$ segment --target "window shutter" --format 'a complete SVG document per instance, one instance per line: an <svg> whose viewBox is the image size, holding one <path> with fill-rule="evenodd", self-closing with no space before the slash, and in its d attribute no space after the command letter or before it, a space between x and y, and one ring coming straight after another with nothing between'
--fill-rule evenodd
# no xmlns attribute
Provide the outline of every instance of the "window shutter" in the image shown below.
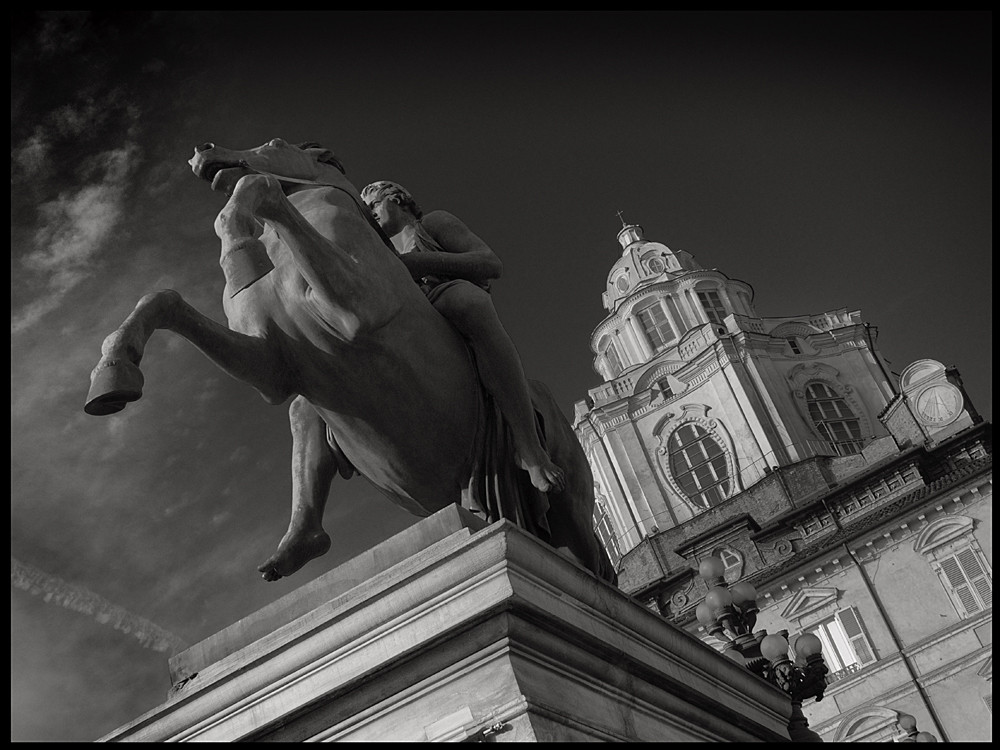
<svg viewBox="0 0 1000 750"><path fill-rule="evenodd" d="M984 608L990 608L992 604L992 590L991 581L980 562L974 549L968 548L957 553L956 557L964 573Z"/></svg>
<svg viewBox="0 0 1000 750"><path fill-rule="evenodd" d="M954 597L967 616L980 612L982 608L959 561L958 556L950 556L940 561L941 569ZM978 568L978 561L973 560ZM971 552L971 550L966 550L962 552Z"/></svg>
<svg viewBox="0 0 1000 750"><path fill-rule="evenodd" d="M877 660L873 648L864 630L860 616L855 606L838 611L837 617L857 657L859 666L864 666Z"/></svg>

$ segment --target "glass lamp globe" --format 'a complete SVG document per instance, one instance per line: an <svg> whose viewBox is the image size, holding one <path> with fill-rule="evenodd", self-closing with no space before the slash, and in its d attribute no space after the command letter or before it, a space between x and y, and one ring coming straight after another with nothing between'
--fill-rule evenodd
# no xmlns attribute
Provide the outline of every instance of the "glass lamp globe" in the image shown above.
<svg viewBox="0 0 1000 750"><path fill-rule="evenodd" d="M822 645L820 639L815 635L811 633L804 633L797 638L795 642L795 651L799 656L806 657L818 654L822 651Z"/></svg>
<svg viewBox="0 0 1000 750"><path fill-rule="evenodd" d="M735 648L730 648L723 651L723 655L727 657L737 663L745 666L746 662L745 658Z"/></svg>
<svg viewBox="0 0 1000 750"><path fill-rule="evenodd" d="M788 652L788 643L784 637L776 634L770 634L763 639L760 644L760 649L762 656L772 662L787 658Z"/></svg>
<svg viewBox="0 0 1000 750"><path fill-rule="evenodd" d="M712 588L707 592L704 602L713 613L722 608L726 607L732 604L733 598L729 590L723 587L717 586Z"/></svg>
<svg viewBox="0 0 1000 750"><path fill-rule="evenodd" d="M915 729L916 725L916 720L912 715L906 714L900 714L898 717L897 722L900 728L904 731L909 732Z"/></svg>
<svg viewBox="0 0 1000 750"><path fill-rule="evenodd" d="M938 742L937 738L932 734L927 732L918 732L915 738L915 742Z"/></svg>
<svg viewBox="0 0 1000 750"><path fill-rule="evenodd" d="M704 602L697 606L695 613L698 621L703 625L710 625L716 620L712 613L712 609Z"/></svg>
<svg viewBox="0 0 1000 750"><path fill-rule="evenodd" d="M725 570L725 566L721 559L713 555L702 560L699 564L699 572L700 576L706 579L710 579L722 577Z"/></svg>
<svg viewBox="0 0 1000 750"><path fill-rule="evenodd" d="M747 582L739 582L732 587L733 601L738 605L755 601L757 593L755 588Z"/></svg>

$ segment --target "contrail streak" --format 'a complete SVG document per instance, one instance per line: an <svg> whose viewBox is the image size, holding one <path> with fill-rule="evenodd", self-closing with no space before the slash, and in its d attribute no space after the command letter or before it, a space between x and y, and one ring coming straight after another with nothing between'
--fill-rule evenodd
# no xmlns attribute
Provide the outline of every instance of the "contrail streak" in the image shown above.
<svg viewBox="0 0 1000 750"><path fill-rule="evenodd" d="M72 584L11 557L11 581L13 587L27 591L33 595L42 596L43 600L92 617L99 623L111 626L137 639L142 646L159 652L170 651L174 652L184 648L186 644L176 636L153 623L128 611L81 586Z"/></svg>

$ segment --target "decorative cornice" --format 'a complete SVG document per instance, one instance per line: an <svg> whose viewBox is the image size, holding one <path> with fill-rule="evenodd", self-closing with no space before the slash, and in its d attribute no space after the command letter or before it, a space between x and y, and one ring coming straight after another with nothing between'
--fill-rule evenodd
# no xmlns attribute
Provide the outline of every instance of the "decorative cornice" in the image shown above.
<svg viewBox="0 0 1000 750"><path fill-rule="evenodd" d="M637 286L633 292L620 298L615 304L612 316L618 315L623 308L637 301L649 291L683 291L696 286L699 281L707 279L721 280L724 287L734 285L744 287L752 296L753 292L752 286L741 280L732 278L717 269L697 269L684 272L676 272L675 278L669 280L650 282L644 282Z"/></svg>
<svg viewBox="0 0 1000 750"><path fill-rule="evenodd" d="M757 531L760 527L751 514L747 513L728 520L717 526L712 528L685 541L674 548L674 552L686 559L691 559L691 555L700 548L712 546L719 539L731 537L733 533L747 528L750 532Z"/></svg>
<svg viewBox="0 0 1000 750"><path fill-rule="evenodd" d="M801 547L782 559L755 573L747 579L767 597L777 601L807 584L814 585L853 564L846 553L845 546L861 561L877 556L886 548L913 537L933 520L945 514L960 512L992 495L992 476L985 476L992 469L992 455L973 462L930 484L913 491L837 530ZM936 495L942 495L939 501L928 507L927 502ZM788 570L802 568L796 577L788 577Z"/></svg>

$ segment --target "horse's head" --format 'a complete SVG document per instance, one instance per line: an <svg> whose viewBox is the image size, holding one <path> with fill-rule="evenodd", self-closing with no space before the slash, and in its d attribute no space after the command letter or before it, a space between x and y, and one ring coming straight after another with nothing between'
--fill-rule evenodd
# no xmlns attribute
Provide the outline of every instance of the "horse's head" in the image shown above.
<svg viewBox="0 0 1000 750"><path fill-rule="evenodd" d="M195 175L212 183L213 190L231 193L233 187L240 177L254 172L270 174L280 178L287 178L295 184L307 183L334 184L344 181L344 169L332 152L316 143L308 142L297 145L290 144L278 137L256 148L245 150L232 150L217 146L210 142L196 146L194 156L188 161Z"/></svg>

